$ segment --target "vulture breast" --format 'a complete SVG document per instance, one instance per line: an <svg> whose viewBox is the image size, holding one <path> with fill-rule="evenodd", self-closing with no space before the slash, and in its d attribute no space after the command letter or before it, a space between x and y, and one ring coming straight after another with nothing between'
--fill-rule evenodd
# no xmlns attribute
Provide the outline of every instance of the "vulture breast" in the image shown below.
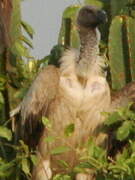
<svg viewBox="0 0 135 180"><path fill-rule="evenodd" d="M104 77L99 76L88 79L84 88L75 75L69 76L60 76L59 89L58 94L55 100L49 107L48 117L52 122L52 131L46 131L41 139L40 151L43 156L49 152L53 149L59 146L66 146L68 145L74 149L78 148L82 146L83 148L85 142L87 141L89 137L94 136L95 140L97 144L101 144L104 140L105 136L101 133L99 133L100 129L100 126L105 118L100 113L107 110L110 104L110 93L108 85ZM64 155L59 155L51 157L53 163L54 169L57 169L55 162L62 159L70 163L71 167L75 165L77 160L79 159L77 154L73 150L70 152L62 154ZM73 133L70 137L64 137L64 131L67 126L72 123L75 125L75 129ZM46 135L53 136L58 138L55 142L49 143L45 143L42 138L46 138Z"/></svg>

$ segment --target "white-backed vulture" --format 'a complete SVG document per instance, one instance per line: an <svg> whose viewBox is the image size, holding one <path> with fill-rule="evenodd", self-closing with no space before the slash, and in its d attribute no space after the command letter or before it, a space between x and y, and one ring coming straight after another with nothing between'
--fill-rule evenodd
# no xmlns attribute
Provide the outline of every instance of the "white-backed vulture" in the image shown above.
<svg viewBox="0 0 135 180"><path fill-rule="evenodd" d="M110 89L102 70L104 64L103 60L99 55L99 48L100 34L97 27L100 24L106 22L106 16L105 12L92 6L84 6L79 12L77 18L77 23L81 46L80 45L80 50L76 50L72 49L65 52L60 60L60 68L50 65L45 68L40 72L30 88L19 108L21 109L22 124L24 135L29 134L29 138L34 130L36 138L36 129L42 116L44 116L48 118L52 124L51 131L44 127L38 145L38 154L37 154L39 161L33 171L33 175L32 180L47 180L51 179L52 175L62 171L57 163L58 160L63 160L69 163L70 167L74 167L79 161L80 155L73 149L81 148L88 141L89 137L93 137L97 145L106 145L107 135L100 131L105 117L100 112L110 111L111 103ZM71 150L59 155L51 155L50 152L55 148L61 146L67 146L67 143ZM64 135L64 131L67 126L72 123L75 125L75 129L72 135L65 140ZM91 173L85 174L81 173L76 175L76 180L91 180L95 177ZM61 137L50 143L45 141L46 136ZM115 98L114 102L112 103L115 109L117 102L118 106L121 104L121 98Z"/></svg>

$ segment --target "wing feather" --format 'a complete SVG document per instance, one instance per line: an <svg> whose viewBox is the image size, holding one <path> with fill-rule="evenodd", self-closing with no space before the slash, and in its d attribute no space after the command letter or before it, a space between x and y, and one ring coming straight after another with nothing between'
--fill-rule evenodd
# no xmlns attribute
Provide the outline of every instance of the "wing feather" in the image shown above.
<svg viewBox="0 0 135 180"><path fill-rule="evenodd" d="M36 129L42 116L45 116L50 102L56 97L59 83L59 70L55 66L49 65L40 72L32 84L27 94L22 101L20 109L21 109L21 123L23 132L22 134L26 132L24 131L28 131L29 134L32 134Z"/></svg>
<svg viewBox="0 0 135 180"><path fill-rule="evenodd" d="M114 93L113 93L111 97L112 97L112 101L111 108L112 111L118 108L126 105L130 102L135 102L135 81L134 81L130 83L129 83L124 87L120 90Z"/></svg>

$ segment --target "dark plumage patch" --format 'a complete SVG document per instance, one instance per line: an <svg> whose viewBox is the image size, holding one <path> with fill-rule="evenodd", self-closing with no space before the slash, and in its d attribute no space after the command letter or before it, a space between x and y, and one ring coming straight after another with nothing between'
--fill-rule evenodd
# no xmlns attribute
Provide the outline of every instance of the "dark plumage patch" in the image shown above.
<svg viewBox="0 0 135 180"><path fill-rule="evenodd" d="M80 9L77 20L77 22L79 25L84 27L87 28L91 27L96 28L98 25L103 23L106 22L107 18L105 11L101 10L98 9L92 6L84 6L84 7Z"/></svg>

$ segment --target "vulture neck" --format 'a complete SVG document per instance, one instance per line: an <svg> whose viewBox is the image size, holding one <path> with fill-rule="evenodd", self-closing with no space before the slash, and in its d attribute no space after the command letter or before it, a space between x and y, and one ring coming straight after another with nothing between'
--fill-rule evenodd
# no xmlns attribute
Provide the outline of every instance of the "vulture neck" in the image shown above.
<svg viewBox="0 0 135 180"><path fill-rule="evenodd" d="M91 75L95 75L100 73L101 69L99 66L99 48L100 34L98 30L99 29L85 29L80 28L79 31L80 38L81 44L79 57L76 63L76 65L77 75L79 79L87 80L90 76Z"/></svg>

